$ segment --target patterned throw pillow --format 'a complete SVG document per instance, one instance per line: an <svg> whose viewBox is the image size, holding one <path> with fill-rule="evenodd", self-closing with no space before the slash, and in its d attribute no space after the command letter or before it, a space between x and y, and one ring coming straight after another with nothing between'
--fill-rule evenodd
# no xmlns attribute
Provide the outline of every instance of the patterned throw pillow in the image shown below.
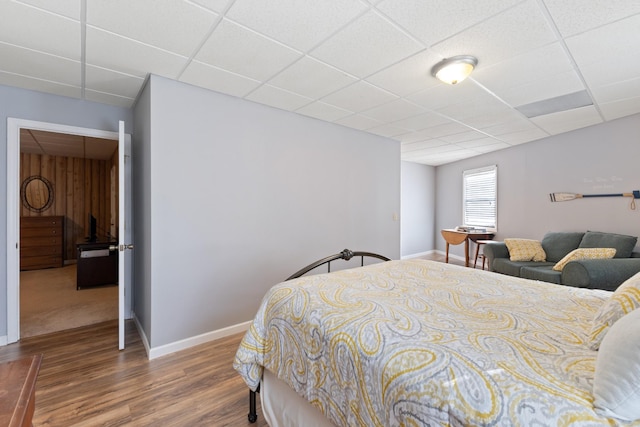
<svg viewBox="0 0 640 427"><path fill-rule="evenodd" d="M588 344L589 348L596 351L610 327L618 320L628 313L640 307L640 273L637 274L628 279L621 285L616 290L610 298L604 303L596 314L594 318Z"/></svg>
<svg viewBox="0 0 640 427"><path fill-rule="evenodd" d="M540 262L546 260L546 254L540 242L540 241L529 239L520 239L508 238L503 240L509 251L511 261L533 261Z"/></svg>
<svg viewBox="0 0 640 427"><path fill-rule="evenodd" d="M568 262L577 260L586 259L609 259L614 257L616 253L616 248L580 248L574 250L568 254L554 265L553 270L558 271L562 271L564 267Z"/></svg>

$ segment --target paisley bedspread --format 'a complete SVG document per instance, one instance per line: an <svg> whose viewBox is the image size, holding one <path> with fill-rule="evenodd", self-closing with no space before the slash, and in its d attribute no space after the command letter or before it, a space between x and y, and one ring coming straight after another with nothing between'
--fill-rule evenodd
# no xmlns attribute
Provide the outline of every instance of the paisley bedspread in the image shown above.
<svg viewBox="0 0 640 427"><path fill-rule="evenodd" d="M597 352L589 350L585 344L594 314L610 292L575 288L522 279L427 260L404 260L385 262L359 268L303 277L276 285L267 293L254 320L237 351L234 366L252 390L257 387L264 367L276 374L338 426L570 426L619 425L619 421L602 417L593 410L592 383Z"/></svg>

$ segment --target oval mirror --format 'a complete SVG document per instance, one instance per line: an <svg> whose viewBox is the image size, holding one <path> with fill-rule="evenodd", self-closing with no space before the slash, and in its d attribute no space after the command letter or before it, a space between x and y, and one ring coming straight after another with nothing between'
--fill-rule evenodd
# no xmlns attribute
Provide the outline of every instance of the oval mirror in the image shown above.
<svg viewBox="0 0 640 427"><path fill-rule="evenodd" d="M42 176L31 176L24 180L22 184L21 193L22 202L25 207L36 212L41 212L47 209L52 205L54 198L54 193L52 183Z"/></svg>

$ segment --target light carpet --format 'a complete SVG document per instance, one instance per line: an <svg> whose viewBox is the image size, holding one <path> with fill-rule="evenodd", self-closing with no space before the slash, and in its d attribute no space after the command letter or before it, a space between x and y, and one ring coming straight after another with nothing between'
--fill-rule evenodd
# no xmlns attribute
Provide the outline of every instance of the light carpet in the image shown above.
<svg viewBox="0 0 640 427"><path fill-rule="evenodd" d="M59 268L29 271L21 271L20 276L20 337L24 338L98 323L118 318L118 287L114 286L91 288L76 290L76 265L72 264Z"/></svg>

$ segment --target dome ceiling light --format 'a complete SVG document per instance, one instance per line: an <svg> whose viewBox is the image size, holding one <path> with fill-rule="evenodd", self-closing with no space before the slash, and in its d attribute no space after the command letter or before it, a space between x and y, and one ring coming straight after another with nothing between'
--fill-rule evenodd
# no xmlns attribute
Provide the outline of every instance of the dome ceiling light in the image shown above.
<svg viewBox="0 0 640 427"><path fill-rule="evenodd" d="M461 55L443 59L433 67L431 71L432 75L443 82L449 84L454 85L462 81L469 76L477 64L478 62L477 58L469 55Z"/></svg>

